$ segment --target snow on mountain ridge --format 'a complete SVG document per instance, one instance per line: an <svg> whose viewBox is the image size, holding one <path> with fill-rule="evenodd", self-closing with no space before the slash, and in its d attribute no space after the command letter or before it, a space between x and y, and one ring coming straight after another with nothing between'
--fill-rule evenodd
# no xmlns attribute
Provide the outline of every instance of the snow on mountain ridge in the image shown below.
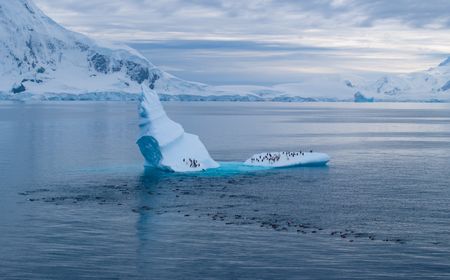
<svg viewBox="0 0 450 280"><path fill-rule="evenodd" d="M374 82L364 84L358 89L366 95L371 97L378 101L437 101L446 102L450 101L450 56L437 67L431 68L425 71L415 72L407 74L386 75L382 77Z"/></svg>
<svg viewBox="0 0 450 280"><path fill-rule="evenodd" d="M150 88L163 93L175 92L182 93L187 91L200 92L204 91L205 85L184 81L162 71L156 67L137 51L129 47L105 42L99 42L77 33L67 30L48 17L30 0L0 0L0 92L6 93L17 94L24 92L38 95L57 94L120 93L138 94L140 90L140 84L145 83Z"/></svg>

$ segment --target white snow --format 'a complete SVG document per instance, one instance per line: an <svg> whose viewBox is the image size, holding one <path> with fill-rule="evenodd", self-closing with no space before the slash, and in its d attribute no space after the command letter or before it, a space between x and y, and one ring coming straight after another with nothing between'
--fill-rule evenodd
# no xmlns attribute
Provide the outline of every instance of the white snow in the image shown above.
<svg viewBox="0 0 450 280"><path fill-rule="evenodd" d="M81 34L70 31L55 22L47 16L30 0L0 0L0 99L59 99L63 100L82 99L89 99L96 100L100 95L102 100L119 99L118 94L125 97L121 99L130 99L129 94L139 97L141 85L144 84L162 94L197 94L204 91L205 85L185 81L177 78L159 69L140 53L134 49L119 43L98 41Z"/></svg>
<svg viewBox="0 0 450 280"><path fill-rule="evenodd" d="M185 132L182 126L169 118L164 110L157 94L146 87L143 86L141 100L139 108L140 120L140 135L137 142L143 155L146 160L146 166L178 172L183 172L200 171L212 168L216 168L220 165L212 159L203 143L200 140L198 136L191 134Z"/></svg>
<svg viewBox="0 0 450 280"><path fill-rule="evenodd" d="M435 101L444 102L450 102L450 65L444 61L439 66L422 71L404 74L396 74L386 75L374 81L363 84L358 89L367 97L371 97L378 101L396 102L397 101L412 101L431 102Z"/></svg>
<svg viewBox="0 0 450 280"><path fill-rule="evenodd" d="M304 166L313 166L326 165L330 161L330 157L326 154L322 153L310 152L303 152L300 151L296 152L277 152L261 153L253 155L252 157L245 161L245 164L251 166L270 167L277 168L281 167Z"/></svg>

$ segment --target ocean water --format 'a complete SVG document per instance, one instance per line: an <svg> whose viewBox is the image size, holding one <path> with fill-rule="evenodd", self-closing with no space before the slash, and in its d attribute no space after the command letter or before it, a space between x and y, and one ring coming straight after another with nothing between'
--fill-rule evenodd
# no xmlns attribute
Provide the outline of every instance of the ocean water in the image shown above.
<svg viewBox="0 0 450 280"><path fill-rule="evenodd" d="M450 104L252 103L165 103L168 114L188 131L199 135L216 160L223 162L241 162L257 152L311 150L329 153L332 159L328 167L294 168L270 170L240 170L232 163L226 163L222 170L205 174L165 174L143 169L143 162L135 142L138 133L136 103L53 102L49 103L0 103L0 279L368 279L450 279Z"/></svg>

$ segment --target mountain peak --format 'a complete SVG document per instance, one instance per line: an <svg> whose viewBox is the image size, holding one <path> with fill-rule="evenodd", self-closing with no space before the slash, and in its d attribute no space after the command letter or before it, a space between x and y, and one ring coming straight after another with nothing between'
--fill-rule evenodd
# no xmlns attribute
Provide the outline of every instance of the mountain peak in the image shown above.
<svg viewBox="0 0 450 280"><path fill-rule="evenodd" d="M449 57L443 61L438 65L439 67L443 66L447 66L450 65L450 57Z"/></svg>
<svg viewBox="0 0 450 280"><path fill-rule="evenodd" d="M96 41L86 36L66 29L48 17L30 0L0 0L0 92L15 94L25 92L32 94L61 93L69 93L73 94L106 92L113 93L139 93L142 83L153 89L158 87L166 91L179 87L193 86L193 84L178 79L158 69L137 51L128 47Z"/></svg>

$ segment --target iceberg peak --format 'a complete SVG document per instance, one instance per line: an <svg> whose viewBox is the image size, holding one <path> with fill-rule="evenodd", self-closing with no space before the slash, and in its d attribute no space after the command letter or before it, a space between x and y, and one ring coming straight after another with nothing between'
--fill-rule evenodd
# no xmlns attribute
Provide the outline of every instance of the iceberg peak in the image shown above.
<svg viewBox="0 0 450 280"><path fill-rule="evenodd" d="M181 125L175 122L168 117L160 101L157 93L145 86L142 86L142 93L139 105L139 112L140 120L139 124L140 130L140 134L137 143L141 152L145 159L145 166L148 167L177 172L181 172L200 171L212 168L216 168L220 165L212 159L206 148L197 135L186 133Z"/></svg>

